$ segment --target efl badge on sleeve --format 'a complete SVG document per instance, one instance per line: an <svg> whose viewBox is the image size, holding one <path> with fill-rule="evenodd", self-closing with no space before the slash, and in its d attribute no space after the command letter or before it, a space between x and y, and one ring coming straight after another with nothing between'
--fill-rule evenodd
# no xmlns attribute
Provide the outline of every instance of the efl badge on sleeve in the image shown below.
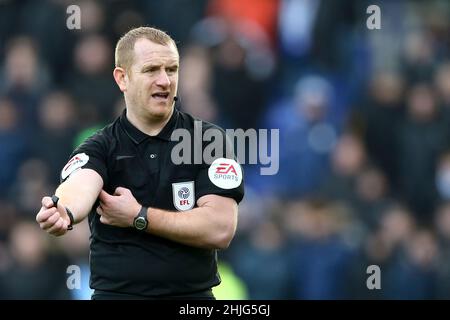
<svg viewBox="0 0 450 320"><path fill-rule="evenodd" d="M179 211L184 211L192 209L194 207L195 201L194 181L185 182L175 183L172 184L173 196L173 201L175 208Z"/></svg>

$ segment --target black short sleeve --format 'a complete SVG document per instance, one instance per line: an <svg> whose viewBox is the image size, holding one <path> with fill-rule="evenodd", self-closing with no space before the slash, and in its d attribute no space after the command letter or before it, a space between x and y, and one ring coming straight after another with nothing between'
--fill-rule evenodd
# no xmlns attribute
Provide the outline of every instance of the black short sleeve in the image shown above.
<svg viewBox="0 0 450 320"><path fill-rule="evenodd" d="M220 129L222 136L222 142L224 146L223 150L223 154L216 156L214 161L210 164L206 163L202 164L197 176L195 183L196 196L199 198L208 194L214 194L232 198L239 204L244 196L244 172L233 153L227 155L226 150L233 150L230 148L231 144L224 131Z"/></svg>
<svg viewBox="0 0 450 320"><path fill-rule="evenodd" d="M83 168L91 169L95 171L102 177L104 184L107 184L107 157L110 144L109 140L102 131L99 131L87 139L71 153L70 159L61 172L61 183L65 181L71 174L80 169Z"/></svg>
<svg viewBox="0 0 450 320"><path fill-rule="evenodd" d="M232 198L239 204L244 195L244 184L242 176L243 172L239 164L231 159L220 158L220 163L214 163L200 170L195 183L196 195L199 198L208 194L214 194ZM232 180L234 175L239 180L239 173L241 176L240 182L236 181L236 186L228 189L223 187L227 184L226 180ZM231 171L226 174L225 173L231 167ZM215 173L218 170L224 173ZM231 172L233 170L240 173ZM211 174L213 178L210 178ZM214 178L215 175L218 178Z"/></svg>

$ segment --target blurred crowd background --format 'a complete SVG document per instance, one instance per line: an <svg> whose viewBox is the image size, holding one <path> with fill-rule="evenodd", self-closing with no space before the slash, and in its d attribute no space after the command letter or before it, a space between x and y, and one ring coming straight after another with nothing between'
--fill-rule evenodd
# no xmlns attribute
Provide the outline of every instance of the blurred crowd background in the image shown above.
<svg viewBox="0 0 450 320"><path fill-rule="evenodd" d="M89 299L88 226L82 223L63 238L52 238L40 230L34 220L43 195L51 195L58 184L60 172L72 150L88 136L114 119L124 107L124 102L112 76L115 42L132 27L148 24L166 30L177 42L181 56L179 97L181 109L226 128L275 128L280 130L280 170L275 176L260 176L260 165L245 165L246 196L240 207L239 228L230 248L219 254L222 285L215 289L218 298L247 299L450 299L450 2L446 0L417 1L317 0L204 0L132 1L0 0L0 299ZM375 3L381 7L381 30L368 30L366 7ZM68 30L66 7L75 3L81 8L81 30ZM68 265L81 266L82 283L81 290L67 290ZM381 272L381 290L369 290L366 286L368 265L379 265Z"/></svg>

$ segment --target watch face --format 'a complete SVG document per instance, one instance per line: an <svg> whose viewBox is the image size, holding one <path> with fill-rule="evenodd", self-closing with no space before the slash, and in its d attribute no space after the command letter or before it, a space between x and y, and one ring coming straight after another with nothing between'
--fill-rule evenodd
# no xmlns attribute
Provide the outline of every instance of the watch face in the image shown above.
<svg viewBox="0 0 450 320"><path fill-rule="evenodd" d="M139 230L144 230L147 226L147 222L145 218L143 217L139 217L135 219L134 224L135 228Z"/></svg>

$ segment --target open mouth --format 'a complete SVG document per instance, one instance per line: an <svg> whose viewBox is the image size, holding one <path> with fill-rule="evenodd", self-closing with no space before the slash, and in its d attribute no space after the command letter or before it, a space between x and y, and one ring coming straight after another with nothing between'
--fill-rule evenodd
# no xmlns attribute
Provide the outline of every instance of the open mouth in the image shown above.
<svg viewBox="0 0 450 320"><path fill-rule="evenodd" d="M155 93L151 95L152 97L153 98L158 100L162 100L163 101L168 99L169 95L169 93L167 92L159 92Z"/></svg>

